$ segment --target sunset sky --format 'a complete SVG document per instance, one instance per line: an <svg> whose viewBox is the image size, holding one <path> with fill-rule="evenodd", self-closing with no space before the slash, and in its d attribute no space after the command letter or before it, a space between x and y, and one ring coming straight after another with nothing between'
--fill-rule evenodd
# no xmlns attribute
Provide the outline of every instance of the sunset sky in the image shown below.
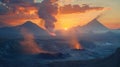
<svg viewBox="0 0 120 67"><path fill-rule="evenodd" d="M73 4L81 4L79 5L84 4L88 4L94 6L98 6L102 7L109 8L109 10L104 11L98 20L102 22L100 23L106 24L104 25L110 28L120 28L120 6L119 8L120 4L120 0L60 0L62 4L70 4L68 3ZM35 0L38 2L43 1L41 0Z"/></svg>
<svg viewBox="0 0 120 67"><path fill-rule="evenodd" d="M106 7L112 8L104 13L103 14L99 19L102 23L108 26L116 28L118 28L116 27L120 28L120 6L119 8L120 4L120 0L76 0L79 1L81 3L87 3L92 5L96 5ZM75 3L77 3L76 1Z"/></svg>
<svg viewBox="0 0 120 67"><path fill-rule="evenodd" d="M120 4L119 5L120 1L120 0L103 0L105 1L99 0L59 0L58 2L60 8L60 6L65 7L63 10L58 12L57 16L55 16L57 20L57 22L55 24L55 29L61 29L65 28L63 29L74 27L79 25L82 26L88 23L92 20L97 17L98 20L103 24L109 28L114 29L120 28L120 6L119 8ZM39 18L39 17L36 11L40 10L39 9L38 10L39 6L37 6L38 8L37 8L33 6L27 7L23 7L19 5L24 3L17 4L19 3L11 3L11 4L7 6L5 5L0 5L0 14L7 13L3 15L0 15L0 27L5 26L13 25L12 26L23 24L23 22L28 21L26 20L30 20L35 21L33 22L39 25L42 26L44 25L42 20L41 19L43 18ZM33 0L40 4L41 1L44 1L42 0ZM12 12L14 8L15 6L15 12ZM30 6L26 4L25 4L23 5ZM8 12L8 8L10 9ZM31 4L34 5L34 4L35 3ZM31 0L26 0L29 1ZM21 14L18 14L19 13Z"/></svg>

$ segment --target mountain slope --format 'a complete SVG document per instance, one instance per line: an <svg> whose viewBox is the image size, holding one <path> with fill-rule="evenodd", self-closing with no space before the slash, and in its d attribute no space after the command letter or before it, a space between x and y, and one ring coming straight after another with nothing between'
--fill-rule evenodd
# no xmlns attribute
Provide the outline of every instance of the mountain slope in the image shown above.
<svg viewBox="0 0 120 67"><path fill-rule="evenodd" d="M28 21L23 24L18 26L12 27L8 27L0 28L0 37L3 38L21 38L22 36L21 32L22 34L22 29L26 29L28 31L25 31L32 34L37 38L41 37L41 38L45 37L49 37L51 35L47 34L49 33L47 32L43 29L38 26L30 21Z"/></svg>
<svg viewBox="0 0 120 67"><path fill-rule="evenodd" d="M11 39L16 38L22 38L22 36L20 32L20 31L13 27L3 27L5 28L0 28L0 38L6 39L10 39L9 38Z"/></svg>
<svg viewBox="0 0 120 67"><path fill-rule="evenodd" d="M102 33L108 31L109 29L102 24L96 19L93 20L87 24L81 27L78 27L80 28L78 29L84 33L92 33L90 32L95 33Z"/></svg>
<svg viewBox="0 0 120 67"><path fill-rule="evenodd" d="M42 39L46 39L44 38L48 39L50 36L47 32L35 24L29 21L21 25L13 27L8 27L0 28L0 56L9 55L7 56L11 55L23 53L25 53L24 50L24 48L27 49L29 48L30 51L30 49L32 50L36 48L37 49L36 45L37 46L40 45L35 42L39 39L37 38Z"/></svg>
<svg viewBox="0 0 120 67"><path fill-rule="evenodd" d="M30 33L34 35L36 39L37 38L48 37L50 37L49 33L35 24L30 21L28 21L22 25L16 27L16 29L20 30L25 29L27 29L28 33Z"/></svg>

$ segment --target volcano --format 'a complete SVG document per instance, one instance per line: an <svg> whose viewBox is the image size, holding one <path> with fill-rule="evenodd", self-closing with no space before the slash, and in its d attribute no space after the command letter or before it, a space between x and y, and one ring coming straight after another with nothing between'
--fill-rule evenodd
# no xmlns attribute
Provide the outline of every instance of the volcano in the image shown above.
<svg viewBox="0 0 120 67"><path fill-rule="evenodd" d="M37 37L37 39L40 38L38 39L46 37L49 38L50 36L48 32L37 25L30 21L28 21L23 24L16 27L18 30L22 30L20 29L24 28L28 30L28 33L30 33L34 35L36 39Z"/></svg>
<svg viewBox="0 0 120 67"><path fill-rule="evenodd" d="M79 27L79 30L83 32L81 33L103 33L108 31L110 30L106 27L100 22L96 19L95 19L91 21L87 24L81 27Z"/></svg>
<svg viewBox="0 0 120 67"><path fill-rule="evenodd" d="M34 35L36 39L37 38L40 38L38 39L46 37L49 38L50 36L47 31L46 31L32 22L30 21L25 22L24 24L12 27L6 27L0 28L0 33L1 31L0 36L2 38L22 38L21 31L24 27L25 30L26 28L29 34L30 33ZM8 34L9 34L9 35L8 36Z"/></svg>
<svg viewBox="0 0 120 67"><path fill-rule="evenodd" d="M7 54L8 55L12 55L17 54L15 55L23 53L27 53L27 49L28 51L31 50L33 50L29 52L32 53L32 51L36 50L36 49L38 50L39 48L39 46L36 41L39 39L45 39L45 38L47 39L51 36L46 32L48 31L46 31L30 21L25 22L24 24L12 27L8 27L0 28L0 55L2 55L2 56ZM1 53L4 52L3 54ZM41 48L40 50L42 50ZM36 51L34 51L36 52L38 51Z"/></svg>

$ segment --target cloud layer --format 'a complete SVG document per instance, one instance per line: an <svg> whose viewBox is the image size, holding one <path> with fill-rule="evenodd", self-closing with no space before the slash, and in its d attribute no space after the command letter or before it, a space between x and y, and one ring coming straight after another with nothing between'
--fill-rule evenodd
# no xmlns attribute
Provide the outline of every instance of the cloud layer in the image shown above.
<svg viewBox="0 0 120 67"><path fill-rule="evenodd" d="M60 12L63 14L67 14L80 12L83 13L87 11L95 10L98 11L104 9L104 7L90 7L89 5L85 4L83 6L77 5L73 5L70 4L66 5L62 7L60 7Z"/></svg>

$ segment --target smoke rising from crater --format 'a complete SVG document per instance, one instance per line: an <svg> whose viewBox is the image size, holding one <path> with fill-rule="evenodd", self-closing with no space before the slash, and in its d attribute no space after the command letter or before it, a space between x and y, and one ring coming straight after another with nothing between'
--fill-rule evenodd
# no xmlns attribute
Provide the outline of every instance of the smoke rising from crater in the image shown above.
<svg viewBox="0 0 120 67"><path fill-rule="evenodd" d="M57 2L57 0L45 0L40 3L40 7L38 8L40 8L38 12L39 16L39 17L43 19L45 23L45 25L44 25L46 29L50 32L54 32L54 27L55 27L54 23L57 22L57 18L56 20L55 16L58 12L58 4L54 2Z"/></svg>
<svg viewBox="0 0 120 67"><path fill-rule="evenodd" d="M41 53L45 52L45 51L41 49L35 41L33 34L30 33L26 28L22 28L21 31L22 34L24 38L24 40L19 43L22 45L23 49L24 52L30 54L34 54Z"/></svg>

